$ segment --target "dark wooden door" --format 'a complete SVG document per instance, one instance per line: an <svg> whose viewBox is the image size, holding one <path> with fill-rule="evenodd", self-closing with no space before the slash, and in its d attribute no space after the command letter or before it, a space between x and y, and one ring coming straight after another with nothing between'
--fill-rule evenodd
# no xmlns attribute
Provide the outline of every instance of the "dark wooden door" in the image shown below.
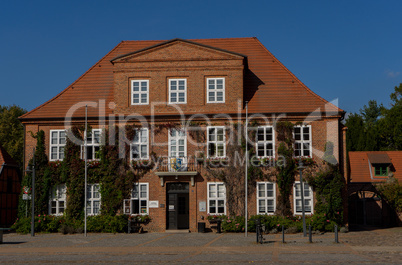
<svg viewBox="0 0 402 265"><path fill-rule="evenodd" d="M173 230L178 229L189 229L189 183L169 183L167 186L167 229Z"/></svg>

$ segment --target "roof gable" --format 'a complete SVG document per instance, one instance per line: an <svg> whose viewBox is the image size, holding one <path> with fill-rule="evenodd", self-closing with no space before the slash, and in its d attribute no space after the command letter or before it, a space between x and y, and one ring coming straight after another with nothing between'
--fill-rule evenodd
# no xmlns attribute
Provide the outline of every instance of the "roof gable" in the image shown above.
<svg viewBox="0 0 402 265"><path fill-rule="evenodd" d="M112 63L127 62L138 62L161 61L185 61L208 60L242 59L246 56L233 52L189 41L180 39L175 39L155 45L130 53L119 56L111 60Z"/></svg>

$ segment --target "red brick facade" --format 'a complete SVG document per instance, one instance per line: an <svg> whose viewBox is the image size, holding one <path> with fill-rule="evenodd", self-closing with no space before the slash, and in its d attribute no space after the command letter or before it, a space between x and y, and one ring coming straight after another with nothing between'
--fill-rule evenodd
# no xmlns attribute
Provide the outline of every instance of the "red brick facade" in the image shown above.
<svg viewBox="0 0 402 265"><path fill-rule="evenodd" d="M118 122L119 116L129 120L128 124L137 123L140 117L150 125L156 124L175 123L191 120L193 115L198 115L193 121L201 122L204 130L207 125L206 117L211 120L211 126L227 126L231 119L236 123L245 123L245 101L249 101L250 109L250 116L259 115L259 125L273 125L276 120L311 125L311 134L312 154L314 159L320 160L325 150L326 143L330 141L334 144L334 155L339 162L343 162L344 153L340 121L343 111L314 94L283 66L254 38L245 40L229 39L222 41L205 40L195 41L175 40L151 44L137 49L131 50L124 43L116 48L72 85L55 98L22 117L26 132L25 141L25 164L31 157L36 141L30 135L42 129L45 133L46 150L50 156L50 130L65 129L64 116L58 113L67 113L66 106L72 106L80 101L73 101L75 92L77 98L86 88L89 95L81 101L91 100L99 105L95 108L89 107L89 123L94 128L104 128L112 121ZM149 208L149 214L152 220L147 229L155 231L165 231L167 224L167 183L184 182L189 184L188 200L189 208L189 230L196 232L198 222L206 222L208 211L199 211L200 203L205 202L208 206L207 183L212 181L203 168L199 167L192 186L192 176L183 174L176 176L165 175L162 182L156 168L141 179L139 183L149 183L149 201L158 201L158 208ZM207 103L207 78L225 78L225 103ZM169 105L169 79L187 79L186 104ZM131 80L149 80L148 105L131 105ZM155 136L149 138L149 153L154 152L159 156L168 156L168 130L164 129ZM255 215L257 211L257 194L249 194L248 215ZM191 143L189 134L187 140L187 156L193 156L201 149ZM266 70L259 61L267 56L271 56L263 62L275 63L271 71ZM78 115L73 123L83 124L82 107L73 114ZM103 96L94 99L96 85ZM97 111L102 100L106 109L102 112ZM277 104L281 105L275 112L269 107ZM106 118L102 126L98 118ZM275 154L279 143L275 138ZM300 102L293 101L300 94ZM287 104L289 111L282 112ZM260 116L267 116L267 123ZM162 147L156 143L166 143ZM56 106L57 101L60 107Z"/></svg>

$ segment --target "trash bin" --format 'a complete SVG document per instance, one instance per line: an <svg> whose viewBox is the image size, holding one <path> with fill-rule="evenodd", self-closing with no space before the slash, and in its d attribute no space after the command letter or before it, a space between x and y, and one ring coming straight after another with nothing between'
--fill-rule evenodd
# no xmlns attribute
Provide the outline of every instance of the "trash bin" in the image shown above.
<svg viewBox="0 0 402 265"><path fill-rule="evenodd" d="M198 233L205 233L205 226L206 226L205 222L198 222Z"/></svg>

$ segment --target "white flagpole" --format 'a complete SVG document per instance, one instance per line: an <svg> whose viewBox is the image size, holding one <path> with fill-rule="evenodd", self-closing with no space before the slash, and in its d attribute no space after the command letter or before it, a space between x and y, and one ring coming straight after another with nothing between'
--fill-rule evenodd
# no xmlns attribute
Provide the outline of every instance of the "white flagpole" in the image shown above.
<svg viewBox="0 0 402 265"><path fill-rule="evenodd" d="M245 162L246 162L245 169L245 237L247 237L248 223L248 210L247 212L248 204L248 101L246 101L246 117L245 134L246 146L245 157L246 155Z"/></svg>
<svg viewBox="0 0 402 265"><path fill-rule="evenodd" d="M85 122L84 141L84 151L85 169L85 185L84 190L85 194L84 209L84 214L85 218L84 223L84 234L86 238L87 236L87 104L85 107Z"/></svg>

